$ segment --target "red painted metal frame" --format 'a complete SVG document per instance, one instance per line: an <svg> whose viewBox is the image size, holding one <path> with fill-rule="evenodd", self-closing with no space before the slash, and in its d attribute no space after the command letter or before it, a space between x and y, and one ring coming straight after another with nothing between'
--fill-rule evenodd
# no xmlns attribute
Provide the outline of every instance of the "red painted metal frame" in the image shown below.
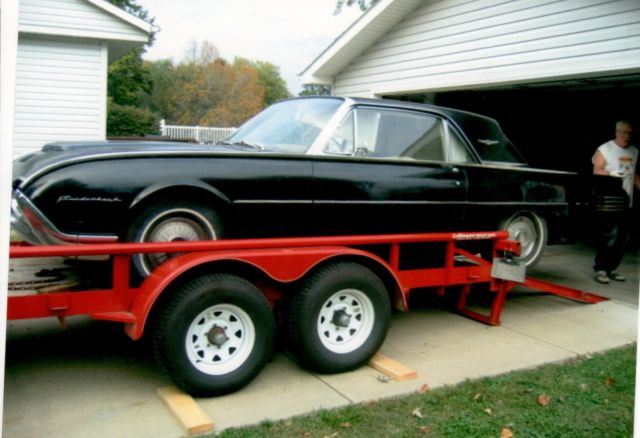
<svg viewBox="0 0 640 438"><path fill-rule="evenodd" d="M332 259L348 257L366 261L388 275L396 285L396 303L404 310L408 310L408 297L412 290L418 288L435 287L442 295L449 286L460 286L462 290L457 308L462 314L488 324L497 326L507 293L518 283L491 278L491 263L458 247L458 242L473 240L493 240L493 257L505 252L518 253L519 243L507 239L507 231L492 232L443 233L361 236L255 239L188 242L148 243L128 243L52 246L10 246L10 258L47 257L65 257L95 255L111 255L113 268L111 289L102 290L67 291L21 296L8 296L8 320L57 316L62 320L67 316L87 314L96 319L115 321L125 323L125 330L132 339L139 339L142 335L147 317L157 299L177 278L195 268L218 262L232 262L245 264L261 271L278 284L290 283L303 277L317 266ZM446 255L442 267L406 270L400 269L400 258L403 244L441 242L446 243ZM138 253L166 253L182 253L161 265L136 288L129 283L131 255ZM466 304L472 284L488 283L495 295L489 316L482 315L467 309ZM605 298L528 278L523 285L580 301L594 303ZM384 259L367 250L368 246L389 245L388 258ZM468 262L462 264L455 262L461 256Z"/></svg>

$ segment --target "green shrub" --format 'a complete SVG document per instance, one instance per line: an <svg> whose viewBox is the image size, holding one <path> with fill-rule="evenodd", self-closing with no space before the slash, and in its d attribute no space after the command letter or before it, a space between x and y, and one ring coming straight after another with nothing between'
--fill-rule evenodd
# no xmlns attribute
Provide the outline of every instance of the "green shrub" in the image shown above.
<svg viewBox="0 0 640 438"><path fill-rule="evenodd" d="M158 115L148 110L126 105L121 105L110 103L108 107L107 122L107 137L133 136L156 135L160 133L159 126L159 119Z"/></svg>

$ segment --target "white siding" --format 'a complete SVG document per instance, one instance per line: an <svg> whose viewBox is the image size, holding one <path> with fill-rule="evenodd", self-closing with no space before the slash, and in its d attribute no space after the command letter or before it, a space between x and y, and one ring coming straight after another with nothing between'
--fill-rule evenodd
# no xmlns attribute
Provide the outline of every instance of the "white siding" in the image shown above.
<svg viewBox="0 0 640 438"><path fill-rule="evenodd" d="M640 71L640 0L434 0L427 1L337 75L334 84L334 94L367 96L427 90L444 90L562 78L593 76Z"/></svg>
<svg viewBox="0 0 640 438"><path fill-rule="evenodd" d="M84 0L20 0L19 17L19 32L24 33L32 33L52 35L61 35L87 38L135 41L146 41L147 36L143 31L111 14Z"/></svg>
<svg viewBox="0 0 640 438"><path fill-rule="evenodd" d="M101 42L86 42L30 38L20 36L19 43L17 66L14 157L36 150L48 142L62 140L104 140L105 136L107 47Z"/></svg>
<svg viewBox="0 0 640 438"><path fill-rule="evenodd" d="M378 40L380 36L386 33L395 26L406 16L421 4L423 0L404 0L400 1L390 0L383 0L373 9L364 14L343 33L339 38L346 40L345 44L340 46L332 45L322 52L303 73L303 80L318 83L331 84L333 76L344 68L356 57L363 53ZM310 70L314 71L311 77L305 74Z"/></svg>

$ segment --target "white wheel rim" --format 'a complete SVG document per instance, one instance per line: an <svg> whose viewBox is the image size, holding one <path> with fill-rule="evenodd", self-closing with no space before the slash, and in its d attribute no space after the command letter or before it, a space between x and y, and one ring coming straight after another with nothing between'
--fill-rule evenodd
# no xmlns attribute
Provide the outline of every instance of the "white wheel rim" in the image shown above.
<svg viewBox="0 0 640 438"><path fill-rule="evenodd" d="M238 306L227 304L220 304L211 307L200 313L190 324L185 340L185 345L188 359L195 368L208 375L223 375L234 371L242 366L250 355L254 347L256 336L255 327L249 315Z"/></svg>
<svg viewBox="0 0 640 438"><path fill-rule="evenodd" d="M375 318L374 307L369 297L360 290L352 289L345 289L334 294L322 305L317 322L318 335L323 346L333 353L344 354L354 351L364 344L371 334Z"/></svg>
<svg viewBox="0 0 640 438"><path fill-rule="evenodd" d="M191 209L172 209L164 212L149 223L142 233L141 242L161 242L184 241L207 240L216 240L217 236L215 231L209 222L203 215L196 211ZM150 274L151 270L170 258L170 254L166 253L152 253L143 255L142 259L144 268L146 275Z"/></svg>
<svg viewBox="0 0 640 438"><path fill-rule="evenodd" d="M529 217L523 216L519 216L509 222L506 229L509 233L509 238L520 242L521 246L521 254L519 258L523 259L529 257L534 252L537 243L536 239L538 234L536 225Z"/></svg>

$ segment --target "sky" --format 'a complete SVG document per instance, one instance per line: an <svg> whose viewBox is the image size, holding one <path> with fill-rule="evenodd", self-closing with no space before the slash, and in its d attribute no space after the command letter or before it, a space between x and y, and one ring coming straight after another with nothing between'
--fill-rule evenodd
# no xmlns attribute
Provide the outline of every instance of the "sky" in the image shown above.
<svg viewBox="0 0 640 438"><path fill-rule="evenodd" d="M154 24L160 29L153 45L143 57L148 60L171 59L177 63L184 59L185 53L191 42L201 43L206 40L214 44L224 59L231 61L236 57L271 62L280 68L281 75L287 83L289 91L296 96L302 89L298 75L330 44L362 14L357 6L344 8L340 14L334 15L336 0L183 0L179 1L161 0L138 0L138 4L144 7L155 20Z"/></svg>

